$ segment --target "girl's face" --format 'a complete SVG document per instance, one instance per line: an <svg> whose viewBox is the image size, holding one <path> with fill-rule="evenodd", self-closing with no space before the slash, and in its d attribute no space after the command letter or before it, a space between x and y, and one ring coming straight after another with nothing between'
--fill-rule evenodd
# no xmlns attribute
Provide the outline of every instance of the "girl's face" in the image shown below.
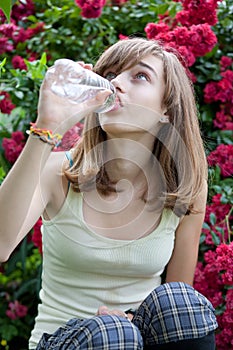
<svg viewBox="0 0 233 350"><path fill-rule="evenodd" d="M113 66L104 72L103 76L112 82L116 89L116 103L112 110L99 116L101 126L107 133L116 132L149 131L153 134L157 132L160 119L166 111L162 106L162 100L164 93L165 85L163 75L163 64L161 60L153 55L149 55L144 58L137 64L119 73L114 70Z"/></svg>

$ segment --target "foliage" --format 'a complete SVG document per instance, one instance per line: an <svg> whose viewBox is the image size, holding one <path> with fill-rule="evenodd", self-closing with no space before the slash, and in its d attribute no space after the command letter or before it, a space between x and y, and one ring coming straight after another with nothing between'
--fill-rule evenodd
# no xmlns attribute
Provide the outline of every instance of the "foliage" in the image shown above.
<svg viewBox="0 0 233 350"><path fill-rule="evenodd" d="M139 1L135 0L96 1L99 5L98 12L87 6L87 2L83 2L67 0L26 0L15 0L12 8L11 22L7 23L5 16L0 14L0 185L26 143L26 132L30 122L34 122L36 117L39 88L47 67L52 65L55 59L63 57L93 63L104 49L121 38L132 35L157 38L176 47L186 59L190 75L193 79L199 110L199 118L209 164L209 192L205 220L200 240L200 252L195 278L195 287L209 298L216 308L219 324L219 328L216 335L218 350L230 349L233 345L232 320L232 305L233 295L232 252L233 156L233 141L232 137L233 123L233 58L231 34L233 30L233 6L230 0L219 2L217 8L216 1L200 1L198 11L195 10L195 1L191 0L182 1L158 0ZM20 244L7 262L1 265L0 280L0 349L26 349L29 335L32 328L39 298L41 259L41 238L39 228L41 223L40 219L28 237ZM82 125L78 125L64 137L70 147L81 130Z"/></svg>
<svg viewBox="0 0 233 350"><path fill-rule="evenodd" d="M41 264L41 255L38 250L34 245L33 242L29 242L26 237L24 240L12 255L10 260L2 266L2 271L0 275L0 285L1 289L0 296L0 312L1 316L0 323L0 329L1 339L10 344L10 349L27 349L29 330L33 327L34 321L34 316L37 311L37 306L39 299Z"/></svg>
<svg viewBox="0 0 233 350"><path fill-rule="evenodd" d="M6 17L8 22L10 21L11 4L11 0L6 0L2 3L1 7Z"/></svg>

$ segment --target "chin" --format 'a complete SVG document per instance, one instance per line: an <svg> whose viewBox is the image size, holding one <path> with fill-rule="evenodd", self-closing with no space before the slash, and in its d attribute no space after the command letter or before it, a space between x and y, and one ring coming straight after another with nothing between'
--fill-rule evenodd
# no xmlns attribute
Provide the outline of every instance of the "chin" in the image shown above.
<svg viewBox="0 0 233 350"><path fill-rule="evenodd" d="M133 137L133 134L143 134L148 133L148 130L144 130L146 129L141 126L141 127L132 126L128 124L124 123L112 123L114 122L110 123L101 124L101 127L105 133L112 135L114 135L117 137L122 137L127 134L127 138L130 138L130 134L132 134Z"/></svg>
<svg viewBox="0 0 233 350"><path fill-rule="evenodd" d="M146 120L146 118L139 117L135 115L134 118L131 116L118 116L111 114L103 114L99 115L99 122L102 129L107 133L117 133L120 137L124 134L135 133L149 133L147 132L154 134L154 133L156 122L151 119L150 120Z"/></svg>
<svg viewBox="0 0 233 350"><path fill-rule="evenodd" d="M130 129L129 126L128 125L124 123L116 122L110 121L112 122L108 122L100 123L102 129L107 133L124 133L128 131L131 129L132 132L132 127Z"/></svg>

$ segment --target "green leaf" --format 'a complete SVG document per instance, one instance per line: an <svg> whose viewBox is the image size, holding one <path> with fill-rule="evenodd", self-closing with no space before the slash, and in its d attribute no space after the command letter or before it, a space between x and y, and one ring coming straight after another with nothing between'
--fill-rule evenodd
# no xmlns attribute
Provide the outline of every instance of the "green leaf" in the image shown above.
<svg viewBox="0 0 233 350"><path fill-rule="evenodd" d="M221 233L222 237L223 235L223 238L225 233L223 228L218 226L216 226L216 230Z"/></svg>
<svg viewBox="0 0 233 350"><path fill-rule="evenodd" d="M37 278L32 278L34 279L30 279L26 281L24 281L24 283L19 287L21 288L18 288L14 296L16 300L17 299L18 300L23 294L27 294L29 290L35 290L35 288L37 284Z"/></svg>
<svg viewBox="0 0 233 350"><path fill-rule="evenodd" d="M206 222L205 223L204 221L202 228L204 229L208 229L209 231L210 227Z"/></svg>
<svg viewBox="0 0 233 350"><path fill-rule="evenodd" d="M210 213L210 223L213 225L217 224L216 223L216 215L214 213Z"/></svg>
<svg viewBox="0 0 233 350"><path fill-rule="evenodd" d="M0 185L3 180L6 174L6 173L3 168L1 165L0 170Z"/></svg>
<svg viewBox="0 0 233 350"><path fill-rule="evenodd" d="M210 232L212 237L213 242L217 247L221 242L221 241L218 235L215 235L217 234L213 231Z"/></svg>
<svg viewBox="0 0 233 350"><path fill-rule="evenodd" d="M199 242L199 244L203 244L205 242L206 236L203 234L201 234Z"/></svg>
<svg viewBox="0 0 233 350"><path fill-rule="evenodd" d="M3 60L3 61L0 62L0 78L1 76L2 71L4 73L6 71L4 67L4 66L6 62L6 56Z"/></svg>
<svg viewBox="0 0 233 350"><path fill-rule="evenodd" d="M5 341L10 341L12 339L16 336L18 335L18 331L16 327L10 324L5 324L1 326L0 327L0 333L3 339L7 340Z"/></svg>
<svg viewBox="0 0 233 350"><path fill-rule="evenodd" d="M25 270L25 266L27 254L27 250L28 246L27 241L27 237L25 237L21 243L20 246L19 250L20 256L20 260L22 263L22 269L24 273Z"/></svg>
<svg viewBox="0 0 233 350"><path fill-rule="evenodd" d="M18 91L16 90L15 89L14 94L18 99L23 99L24 95L22 91Z"/></svg>
<svg viewBox="0 0 233 350"><path fill-rule="evenodd" d="M6 16L8 23L10 22L11 6L11 0L1 0L1 4L0 7L3 11Z"/></svg>
<svg viewBox="0 0 233 350"><path fill-rule="evenodd" d="M221 193L222 191L222 187L219 185L214 185L213 188L214 189L216 193Z"/></svg>
<svg viewBox="0 0 233 350"><path fill-rule="evenodd" d="M215 309L215 315L218 316L223 314L226 308L222 303L221 305L217 305L219 306Z"/></svg>
<svg viewBox="0 0 233 350"><path fill-rule="evenodd" d="M47 62L46 55L47 54L43 53L40 60L32 61L32 62L25 59L25 63L28 69L27 76L28 77L34 81L39 80L41 81L44 77L45 73L47 69L46 64Z"/></svg>
<svg viewBox="0 0 233 350"><path fill-rule="evenodd" d="M47 61L46 53L44 51L43 53L40 60L40 64L41 64L43 65L41 66L46 65Z"/></svg>

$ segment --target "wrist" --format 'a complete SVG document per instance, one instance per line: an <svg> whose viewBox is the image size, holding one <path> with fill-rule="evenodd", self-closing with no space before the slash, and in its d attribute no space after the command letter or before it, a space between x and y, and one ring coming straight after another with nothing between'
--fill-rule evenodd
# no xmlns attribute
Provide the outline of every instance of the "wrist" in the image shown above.
<svg viewBox="0 0 233 350"><path fill-rule="evenodd" d="M38 117L37 119L34 124L35 124L37 128L48 130L55 134L56 133L57 133L61 134L62 132L61 124L59 125L58 123L54 122L40 120Z"/></svg>
<svg viewBox="0 0 233 350"><path fill-rule="evenodd" d="M45 143L51 146L51 149L57 148L60 144L62 139L62 135L58 133L53 133L52 130L45 128L37 127L39 126L35 123L30 123L30 125L31 125L29 130L27 130L27 134L31 135L32 137L36 138Z"/></svg>

